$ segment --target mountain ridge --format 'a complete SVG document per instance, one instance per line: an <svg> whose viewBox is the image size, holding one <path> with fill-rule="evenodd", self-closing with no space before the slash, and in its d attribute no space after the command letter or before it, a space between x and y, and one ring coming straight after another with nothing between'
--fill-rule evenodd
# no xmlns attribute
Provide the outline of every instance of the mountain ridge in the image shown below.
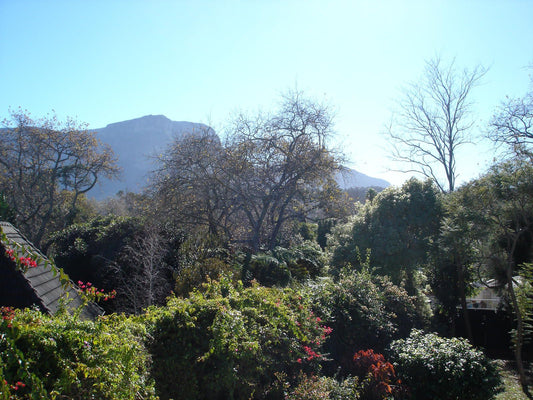
<svg viewBox="0 0 533 400"><path fill-rule="evenodd" d="M205 124L186 121L173 121L163 115L148 115L141 117L107 124L104 128L91 129L102 143L109 145L117 158L117 164L122 170L119 180L111 180L103 178L87 195L98 200L116 195L120 191L141 192L148 182L149 173L156 168L155 156L163 151L173 140L181 138L186 135L206 131L216 135L216 133L212 128ZM386 187L390 185L387 181L372 177L352 169L348 169L338 174L336 179L342 189L347 189L353 187L366 187L375 186Z"/></svg>

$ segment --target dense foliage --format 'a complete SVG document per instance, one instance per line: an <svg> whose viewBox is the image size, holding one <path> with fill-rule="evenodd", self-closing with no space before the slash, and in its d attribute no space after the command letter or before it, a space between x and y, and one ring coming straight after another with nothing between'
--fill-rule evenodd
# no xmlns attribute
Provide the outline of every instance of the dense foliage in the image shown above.
<svg viewBox="0 0 533 400"><path fill-rule="evenodd" d="M16 398L49 399L56 398L88 399L92 398L105 399L146 399L155 398L154 384L149 375L150 360L143 343L145 336L144 326L123 316L113 315L93 322L79 320L66 314L50 317L33 310L17 311L2 309L3 319L0 323L0 382L5 383L0 389L0 399L8 399L10 395Z"/></svg>
<svg viewBox="0 0 533 400"><path fill-rule="evenodd" d="M172 298L166 308L151 308L144 317L151 339L149 347L153 360L153 373L158 393L162 399L217 399L279 398L276 387L276 374L285 373L288 380L294 380L299 370L316 371L322 358L320 347L330 330L311 310L309 302L303 293L289 289L282 290L255 286L248 288L232 285L230 281L224 279L207 285L202 292L193 292L189 298Z"/></svg>
<svg viewBox="0 0 533 400"><path fill-rule="evenodd" d="M467 300L476 288L488 283L502 294L502 306L514 320L512 343L523 390L528 393L521 349L533 330L533 173L531 149L531 96L504 104L492 122L492 138L512 147L514 159L499 162L478 178L456 188L456 168L453 154L448 158L447 187L437 180L429 159L408 152L408 158L434 181L409 180L400 187L356 192L358 202L340 189L333 179L342 158L327 146L333 125L329 109L294 92L284 97L276 113L234 117L223 143L210 128L175 141L163 152L149 188L141 194L125 193L98 205L83 197L101 174L115 174L113 155L75 121L60 123L53 118L34 121L22 112L10 113L15 125L1 131L4 139L0 144L0 219L9 219L69 274L87 300L101 298L109 316L92 321L80 321L80 308L72 317L63 312L51 317L32 310L3 309L0 325L0 399L22 398L183 399L404 399L492 399L500 383L494 365L464 340L444 338L415 329L438 326L440 334L454 336L462 323L472 344L482 326L471 323ZM15 275L33 269L36 260L17 257L8 244L0 257ZM443 130L432 123L429 128L423 138ZM48 264L65 284L69 279L52 264ZM420 145L402 136L399 142L413 147ZM476 80L484 72L475 70L470 76Z"/></svg>
<svg viewBox="0 0 533 400"><path fill-rule="evenodd" d="M244 282L251 282L253 279L266 286L286 286L291 283L304 281L307 279L313 279L324 274L327 258L317 242L305 241L304 242L293 246L289 248L284 248L279 246L270 251L246 255L239 260L239 264L242 271L242 278Z"/></svg>
<svg viewBox="0 0 533 400"><path fill-rule="evenodd" d="M500 390L501 380L494 363L487 358L481 351L473 348L466 340L458 339L446 339L433 334L426 334L418 330L414 330L408 338L395 341L391 344L390 355L399 376L410 389L411 397L418 400L458 400L462 399L481 400L491 399Z"/></svg>
<svg viewBox="0 0 533 400"><path fill-rule="evenodd" d="M422 182L411 178L400 188L391 187L377 194L373 200L366 202L351 222L345 227L341 226L335 229L330 242L333 252L332 263L335 271L347 266L361 266L360 251L371 249L371 263L378 274L390 276L395 284L405 280L410 293L414 294L414 277L416 269L424 265L433 239L439 232L442 210L439 193L435 186L429 181Z"/></svg>
<svg viewBox="0 0 533 400"><path fill-rule="evenodd" d="M106 290L118 290L117 298L104 306L107 312L117 312L140 313L144 307L154 304L163 304L173 288L173 272L172 267L175 263L176 254L183 240L183 235L179 232L163 227L156 229L143 222L140 218L108 216L92 219L85 223L75 224L51 236L49 252L59 267L63 268L74 281L90 282Z"/></svg>
<svg viewBox="0 0 533 400"><path fill-rule="evenodd" d="M413 297L409 296L404 289L394 285L388 279L374 276L365 270L361 272L344 272L336 282L330 279L323 279L313 287L314 304L318 314L326 320L331 321L332 332L325 344L325 348L331 360L327 368L334 373L338 367L342 368L342 374L354 374L352 359L354 351L370 349L381 351L394 339L407 336L413 326L422 327L424 320L424 316L417 308Z"/></svg>

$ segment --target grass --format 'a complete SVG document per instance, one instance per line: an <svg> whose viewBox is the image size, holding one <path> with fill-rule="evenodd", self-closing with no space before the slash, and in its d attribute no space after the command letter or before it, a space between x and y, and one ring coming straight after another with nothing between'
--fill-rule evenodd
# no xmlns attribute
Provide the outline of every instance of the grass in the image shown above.
<svg viewBox="0 0 533 400"><path fill-rule="evenodd" d="M511 361L498 360L497 362L500 368L500 372L503 380L505 390L497 395L494 400L528 400L527 396L523 393L520 385L517 372ZM528 375L531 379L531 367L528 371ZM533 390L530 384L530 391Z"/></svg>

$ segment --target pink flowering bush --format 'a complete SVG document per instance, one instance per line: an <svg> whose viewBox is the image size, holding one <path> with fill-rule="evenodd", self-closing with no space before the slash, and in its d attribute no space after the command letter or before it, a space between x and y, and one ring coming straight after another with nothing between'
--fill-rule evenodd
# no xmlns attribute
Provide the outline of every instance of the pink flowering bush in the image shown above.
<svg viewBox="0 0 533 400"><path fill-rule="evenodd" d="M5 251L5 255L9 258L14 262L15 262L17 266L20 270L25 271L29 268L33 268L37 267L37 261L30 257L18 256L17 256L14 250L6 247Z"/></svg>
<svg viewBox="0 0 533 400"><path fill-rule="evenodd" d="M105 292L104 289L99 289L90 282L86 282L78 281L78 285L79 291L88 301L94 302L103 301L107 301L116 298L116 290L112 290L108 292Z"/></svg>

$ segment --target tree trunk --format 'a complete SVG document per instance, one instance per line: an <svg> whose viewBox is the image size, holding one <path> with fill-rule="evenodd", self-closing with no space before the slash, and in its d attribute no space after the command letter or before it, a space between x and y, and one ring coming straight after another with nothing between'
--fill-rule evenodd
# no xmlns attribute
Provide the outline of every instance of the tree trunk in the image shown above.
<svg viewBox="0 0 533 400"><path fill-rule="evenodd" d="M512 265L508 265L506 273L508 281L508 291L511 298L512 305L515 312L516 322L516 335L514 339L514 353L521 386L523 391L529 399L532 399L533 397L529 391L524 367L522 359L522 349L524 341L524 323L518 303L513 285L512 274L513 276L513 270Z"/></svg>
<svg viewBox="0 0 533 400"><path fill-rule="evenodd" d="M457 283L459 292L462 311L463 319L465 326L468 340L473 344L473 338L472 329L468 312L466 300L465 282L463 265L459 261L456 264L457 269L458 279Z"/></svg>

